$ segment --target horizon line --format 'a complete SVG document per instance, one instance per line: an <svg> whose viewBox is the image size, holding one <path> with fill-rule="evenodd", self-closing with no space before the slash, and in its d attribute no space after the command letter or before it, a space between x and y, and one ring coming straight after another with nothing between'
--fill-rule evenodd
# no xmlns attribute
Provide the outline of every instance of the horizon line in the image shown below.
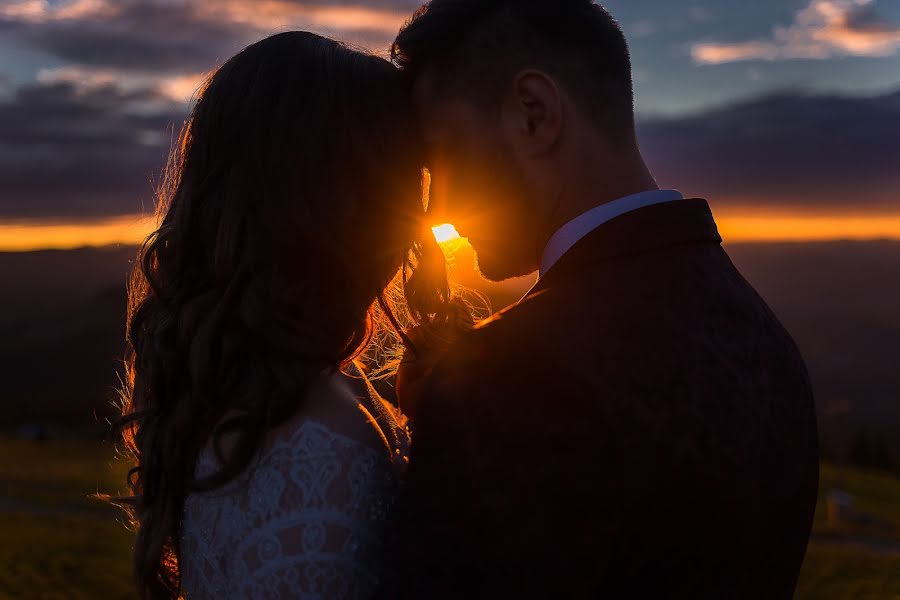
<svg viewBox="0 0 900 600"><path fill-rule="evenodd" d="M900 242L900 213L850 216L845 214L811 214L794 216L758 208L750 210L724 207L714 211L721 235L725 244L755 243L802 243L851 241L862 242ZM0 252L7 253L127 246L139 246L155 228L156 218L150 215L127 215L89 220L82 219L62 220L0 220Z"/></svg>

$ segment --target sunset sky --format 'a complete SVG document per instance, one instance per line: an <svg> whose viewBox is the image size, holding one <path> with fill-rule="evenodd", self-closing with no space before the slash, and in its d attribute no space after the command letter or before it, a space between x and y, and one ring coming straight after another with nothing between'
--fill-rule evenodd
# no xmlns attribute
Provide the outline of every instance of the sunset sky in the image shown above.
<svg viewBox="0 0 900 600"><path fill-rule="evenodd" d="M641 144L661 185L709 199L728 240L867 238L900 236L900 1L891 0L611 0L604 4L619 18L632 44ZM384 53L403 21L419 3L409 0L0 0L0 251L137 241L152 224L138 217L152 211L152 183L158 179L175 129L181 125L202 75L255 39L286 29L309 29Z"/></svg>

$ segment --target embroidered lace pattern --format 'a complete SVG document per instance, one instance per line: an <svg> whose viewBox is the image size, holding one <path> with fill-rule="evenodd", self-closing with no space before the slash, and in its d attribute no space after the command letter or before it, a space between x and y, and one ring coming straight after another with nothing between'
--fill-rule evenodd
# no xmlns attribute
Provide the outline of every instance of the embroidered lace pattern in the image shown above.
<svg viewBox="0 0 900 600"><path fill-rule="evenodd" d="M189 600L204 598L298 598L306 600L368 599L375 592L380 578L384 525L398 488L398 466L406 461L406 448L395 448L393 458L386 449L378 450L337 433L318 421L305 419L261 453L246 472L222 488L187 497L182 530L181 561L183 588ZM210 451L202 454L197 466L197 477L210 476L219 465Z"/></svg>

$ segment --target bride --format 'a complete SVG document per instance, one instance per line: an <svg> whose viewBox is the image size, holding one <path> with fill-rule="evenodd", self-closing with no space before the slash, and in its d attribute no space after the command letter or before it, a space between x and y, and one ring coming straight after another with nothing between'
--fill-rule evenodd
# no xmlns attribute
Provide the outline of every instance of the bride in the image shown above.
<svg viewBox="0 0 900 600"><path fill-rule="evenodd" d="M257 42L224 64L206 82L172 155L159 200L160 227L144 245L130 287L123 437L136 462L129 477L129 509L138 531L133 562L141 598L369 598L378 587L385 519L405 463L408 434L403 418L375 394L354 363L373 335L373 305L392 322L439 327L451 315L443 258L433 239L423 236L422 158L400 74L387 62L310 33L288 32ZM407 303L390 302L387 288L402 268Z"/></svg>

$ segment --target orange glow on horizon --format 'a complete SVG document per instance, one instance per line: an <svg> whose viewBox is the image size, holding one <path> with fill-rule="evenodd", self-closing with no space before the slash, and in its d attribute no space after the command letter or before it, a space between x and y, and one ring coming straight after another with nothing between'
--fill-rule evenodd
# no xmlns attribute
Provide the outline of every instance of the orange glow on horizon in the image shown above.
<svg viewBox="0 0 900 600"><path fill-rule="evenodd" d="M843 240L866 241L881 239L900 240L900 214L868 215L797 215L754 213L713 211L718 215L716 219L720 233L726 243L755 242L809 242Z"/></svg>
<svg viewBox="0 0 900 600"><path fill-rule="evenodd" d="M142 242L155 228L155 218L151 216L132 216L126 216L100 219L92 221L26 220L0 221L0 251L12 252L51 249L63 250L89 246L99 247L119 244L136 245Z"/></svg>
<svg viewBox="0 0 900 600"><path fill-rule="evenodd" d="M900 214L866 215L802 215L749 210L724 209L715 212L720 231L726 243L755 242L858 240L892 239L900 241ZM118 244L133 245L141 243L155 228L155 219L151 216L124 216L92 220L0 220L0 251L26 251L46 249L70 249L87 246L102 246ZM466 243L452 224L447 223L433 227L434 238L447 250Z"/></svg>

